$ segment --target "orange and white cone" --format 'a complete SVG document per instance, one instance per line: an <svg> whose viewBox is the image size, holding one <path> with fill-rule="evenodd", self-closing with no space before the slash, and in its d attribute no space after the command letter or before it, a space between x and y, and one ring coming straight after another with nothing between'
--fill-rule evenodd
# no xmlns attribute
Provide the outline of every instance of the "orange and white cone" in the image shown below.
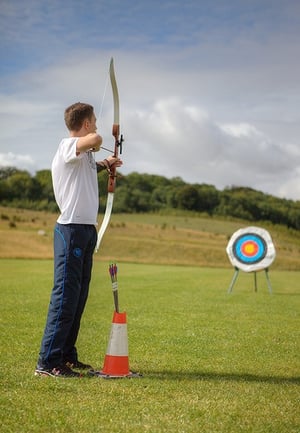
<svg viewBox="0 0 300 433"><path fill-rule="evenodd" d="M104 365L102 369L97 375L107 378L138 377L141 375L140 374L131 372L129 369L128 344L126 312L120 313L114 311L113 319L110 336L104 361Z"/></svg>

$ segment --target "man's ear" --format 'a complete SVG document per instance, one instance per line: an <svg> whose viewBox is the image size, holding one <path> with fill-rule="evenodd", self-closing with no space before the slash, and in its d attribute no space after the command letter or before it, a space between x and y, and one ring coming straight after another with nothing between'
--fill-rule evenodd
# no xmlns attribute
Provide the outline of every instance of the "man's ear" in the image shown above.
<svg viewBox="0 0 300 433"><path fill-rule="evenodd" d="M90 123L89 119L85 119L83 123L84 128L87 129L89 128Z"/></svg>

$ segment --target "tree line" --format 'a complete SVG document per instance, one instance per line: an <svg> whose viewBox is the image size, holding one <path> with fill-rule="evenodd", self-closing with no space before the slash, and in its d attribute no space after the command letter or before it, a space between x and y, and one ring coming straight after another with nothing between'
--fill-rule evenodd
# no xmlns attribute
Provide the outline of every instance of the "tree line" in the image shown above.
<svg viewBox="0 0 300 433"><path fill-rule="evenodd" d="M162 176L134 172L130 174L118 177L114 202L114 212L121 213L137 213L158 212L164 210L184 210L207 214L213 216L232 217L254 222L265 221L286 226L300 231L300 201L289 200L280 198L246 187L230 186L221 191L209 184L188 184L179 177L169 179ZM29 172L12 167L1 167L0 172L0 201L1 205L54 212L58 211L53 192L51 174L51 170L39 170L32 176ZM104 209L107 191L107 173L101 172L98 176L100 195L100 208Z"/></svg>

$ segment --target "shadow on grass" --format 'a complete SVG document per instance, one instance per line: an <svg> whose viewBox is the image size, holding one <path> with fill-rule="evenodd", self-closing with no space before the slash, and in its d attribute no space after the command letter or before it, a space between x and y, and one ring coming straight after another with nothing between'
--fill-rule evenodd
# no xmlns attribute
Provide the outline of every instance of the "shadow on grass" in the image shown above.
<svg viewBox="0 0 300 433"><path fill-rule="evenodd" d="M181 381L187 380L214 381L245 382L252 382L274 384L287 384L300 385L300 377L293 377L257 375L246 373L234 374L236 373L225 373L209 372L189 371L191 372L183 371L170 371L166 370L162 371L152 371L143 371L143 376L146 377L151 376L157 379L166 380L174 380Z"/></svg>

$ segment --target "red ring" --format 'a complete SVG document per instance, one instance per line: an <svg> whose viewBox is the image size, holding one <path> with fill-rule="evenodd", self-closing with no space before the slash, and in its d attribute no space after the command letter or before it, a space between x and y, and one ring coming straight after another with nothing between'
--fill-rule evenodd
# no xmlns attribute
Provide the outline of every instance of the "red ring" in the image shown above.
<svg viewBox="0 0 300 433"><path fill-rule="evenodd" d="M242 252L245 257L252 257L256 255L259 249L259 247L257 243L251 240L248 240L242 244L241 249Z"/></svg>

